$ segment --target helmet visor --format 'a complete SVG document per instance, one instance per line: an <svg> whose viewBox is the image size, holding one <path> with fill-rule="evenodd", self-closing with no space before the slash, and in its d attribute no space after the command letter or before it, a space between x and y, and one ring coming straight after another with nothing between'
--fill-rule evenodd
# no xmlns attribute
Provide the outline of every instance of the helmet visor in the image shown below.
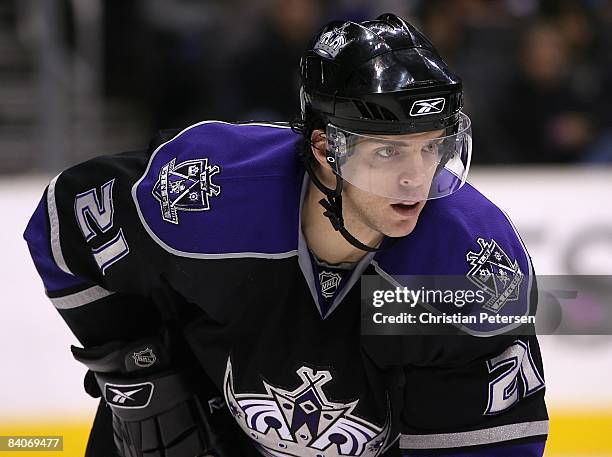
<svg viewBox="0 0 612 457"><path fill-rule="evenodd" d="M451 194L461 188L466 180L470 164L472 143L470 118L461 112L458 123L446 130L396 135L365 135L348 131L331 124L327 125L327 159L335 173L349 183L369 193L409 203L438 198ZM446 134L449 130L456 133Z"/></svg>

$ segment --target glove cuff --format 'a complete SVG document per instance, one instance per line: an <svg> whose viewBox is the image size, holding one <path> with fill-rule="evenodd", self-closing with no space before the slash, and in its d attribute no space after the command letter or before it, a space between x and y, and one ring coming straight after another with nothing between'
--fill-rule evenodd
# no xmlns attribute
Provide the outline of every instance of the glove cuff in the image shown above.
<svg viewBox="0 0 612 457"><path fill-rule="evenodd" d="M87 349L71 346L71 350L75 359L85 365L92 371L98 373L128 374L141 374L145 372L160 371L170 366L170 359L167 348L163 343L155 339L144 339L128 343L117 341Z"/></svg>

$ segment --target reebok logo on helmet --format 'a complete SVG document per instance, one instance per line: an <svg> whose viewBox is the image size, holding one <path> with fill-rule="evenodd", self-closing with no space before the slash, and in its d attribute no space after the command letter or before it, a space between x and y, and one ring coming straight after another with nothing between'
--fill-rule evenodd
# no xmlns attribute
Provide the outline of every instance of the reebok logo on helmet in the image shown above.
<svg viewBox="0 0 612 457"><path fill-rule="evenodd" d="M435 99L430 99L415 101L412 106L410 112L410 116L419 116L442 113L445 105L445 98L433 98Z"/></svg>

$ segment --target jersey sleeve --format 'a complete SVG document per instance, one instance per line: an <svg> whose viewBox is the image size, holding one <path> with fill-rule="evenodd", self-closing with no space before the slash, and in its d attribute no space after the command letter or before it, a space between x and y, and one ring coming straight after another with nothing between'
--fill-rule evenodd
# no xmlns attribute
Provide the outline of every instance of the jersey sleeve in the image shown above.
<svg viewBox="0 0 612 457"><path fill-rule="evenodd" d="M96 345L115 339L126 340L144 336L157 326L158 316L151 302L155 284L151 252L147 262L147 246L143 242L130 193L131 187L144 170L149 155L146 150L99 157L66 170L51 181L27 226L24 236L37 270L43 282L46 294L78 339L85 345Z"/></svg>
<svg viewBox="0 0 612 457"><path fill-rule="evenodd" d="M454 363L450 360L434 365L404 365L405 383L401 417L399 446L404 456L439 455L451 455L538 456L542 454L548 430L548 418L544 400L545 385L540 350L535 336L504 335L485 340L470 336L447 337L441 344L438 340L437 346L448 345L455 349L467 346L462 340L481 341L483 347L491 348L490 354L484 351L476 357Z"/></svg>

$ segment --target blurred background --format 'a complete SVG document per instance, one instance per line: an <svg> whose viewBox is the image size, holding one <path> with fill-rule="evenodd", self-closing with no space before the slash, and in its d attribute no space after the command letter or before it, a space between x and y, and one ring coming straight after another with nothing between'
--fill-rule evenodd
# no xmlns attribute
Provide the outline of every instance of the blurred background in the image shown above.
<svg viewBox="0 0 612 457"><path fill-rule="evenodd" d="M474 120L476 164L559 163L612 163L612 52L612 2L605 0L378 0L270 0L251 2L240 0L2 0L0 8L0 172L55 171L79 160L106 152L142 147L156 129L181 127L204 119L233 120L291 120L298 112L298 59L309 38L325 22L339 17L361 21L391 10L415 23L429 36L452 68L464 78L467 111Z"/></svg>
<svg viewBox="0 0 612 457"><path fill-rule="evenodd" d="M86 396L81 386L84 370L71 359L67 346L76 342L46 299L20 234L50 178L66 167L96 155L145 147L153 134L161 128L179 128L206 119L230 121L261 120L291 121L298 113L298 62L309 37L324 23L332 19L367 20L385 12L395 12L417 25L431 40L451 67L464 78L466 111L473 120L474 152L470 181L511 215L528 246L539 274L612 274L612 11L612 1L604 0L328 0L104 0L0 0L0 206L8 223L0 225L4 262L0 262L3 313L0 319L0 434L49 434L66 436L64 456L81 455L96 402ZM552 433L546 453L551 456L612 455L612 339L608 336L542 336Z"/></svg>

